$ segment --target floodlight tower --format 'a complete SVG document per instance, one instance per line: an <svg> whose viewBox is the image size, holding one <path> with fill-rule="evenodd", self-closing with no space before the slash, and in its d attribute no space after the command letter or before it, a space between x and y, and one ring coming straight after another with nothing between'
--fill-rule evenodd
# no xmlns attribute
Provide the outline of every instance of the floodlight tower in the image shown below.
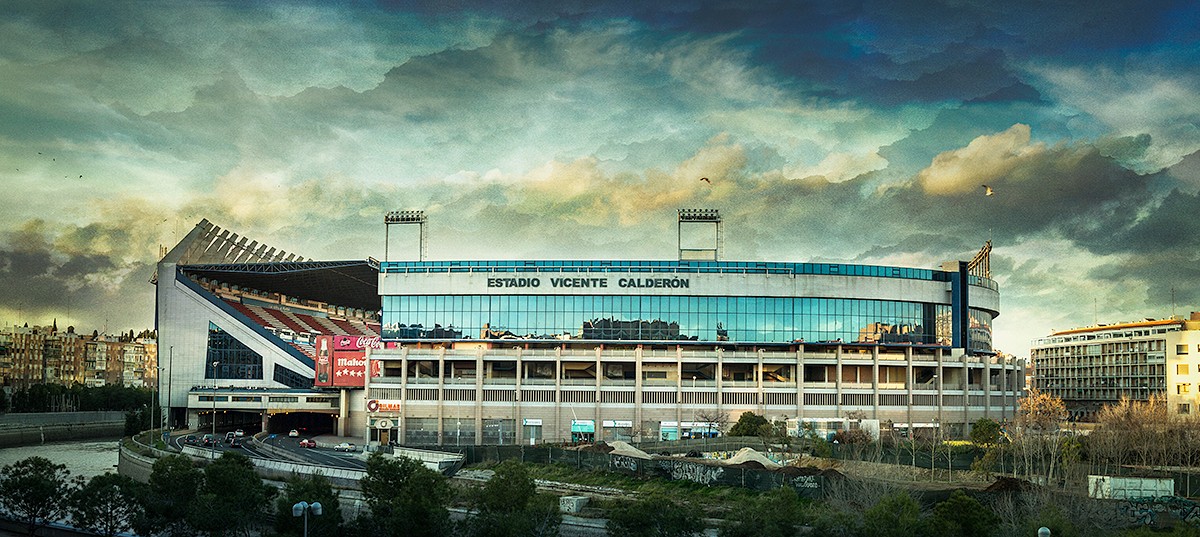
<svg viewBox="0 0 1200 537"><path fill-rule="evenodd" d="M404 211L390 211L385 214L385 251L384 262L388 261L389 233L391 225L408 224L417 224L419 227L419 261L423 261L427 254L427 247L426 228L427 218L423 210L406 210Z"/></svg>
<svg viewBox="0 0 1200 537"><path fill-rule="evenodd" d="M678 237L677 242L680 261L704 261L708 260L719 261L719 252L722 246L721 217L718 209L678 209ZM696 224L713 225L715 229L715 239L711 247L699 248L683 248L682 231L684 224Z"/></svg>

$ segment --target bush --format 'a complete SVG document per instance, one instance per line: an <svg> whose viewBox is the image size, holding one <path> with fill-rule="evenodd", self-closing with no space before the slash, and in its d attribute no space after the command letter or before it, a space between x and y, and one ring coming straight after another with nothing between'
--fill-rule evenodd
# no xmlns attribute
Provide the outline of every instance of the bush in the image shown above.
<svg viewBox="0 0 1200 537"><path fill-rule="evenodd" d="M702 513L699 509L691 506L678 504L663 495L654 494L642 500L624 501L609 511L607 529L609 535L625 537L684 537L694 535L703 531Z"/></svg>

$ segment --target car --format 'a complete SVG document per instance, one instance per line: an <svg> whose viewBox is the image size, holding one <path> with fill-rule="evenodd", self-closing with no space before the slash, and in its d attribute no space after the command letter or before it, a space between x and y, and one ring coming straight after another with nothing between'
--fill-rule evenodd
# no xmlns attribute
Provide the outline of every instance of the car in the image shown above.
<svg viewBox="0 0 1200 537"><path fill-rule="evenodd" d="M199 439L195 434L190 434L183 437L182 442L184 444L191 445L195 445L199 444Z"/></svg>
<svg viewBox="0 0 1200 537"><path fill-rule="evenodd" d="M235 433L231 431L232 432L227 432L225 436L225 442L228 443L232 443L232 442L236 437Z"/></svg>
<svg viewBox="0 0 1200 537"><path fill-rule="evenodd" d="M201 444L204 446L215 446L218 442L217 437L212 434L204 434L201 440Z"/></svg>
<svg viewBox="0 0 1200 537"><path fill-rule="evenodd" d="M291 437L298 437L299 435L299 431L295 429L293 429L289 431L288 436Z"/></svg>
<svg viewBox="0 0 1200 537"><path fill-rule="evenodd" d="M244 437L235 437L230 441L230 447L237 448L244 448L245 441Z"/></svg>
<svg viewBox="0 0 1200 537"><path fill-rule="evenodd" d="M304 448L316 448L316 441L309 439L303 439L299 441L299 447Z"/></svg>
<svg viewBox="0 0 1200 537"><path fill-rule="evenodd" d="M342 442L334 446L334 451L339 451L352 452L357 451L355 444L347 442Z"/></svg>
<svg viewBox="0 0 1200 537"><path fill-rule="evenodd" d="M238 429L234 431L234 435L237 437L241 437L245 434L243 429Z"/></svg>

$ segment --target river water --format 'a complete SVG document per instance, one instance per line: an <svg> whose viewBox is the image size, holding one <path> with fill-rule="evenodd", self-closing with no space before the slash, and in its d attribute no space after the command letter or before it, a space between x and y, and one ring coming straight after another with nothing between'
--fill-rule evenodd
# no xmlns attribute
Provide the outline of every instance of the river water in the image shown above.
<svg viewBox="0 0 1200 537"><path fill-rule="evenodd" d="M117 439L49 443L40 445L5 448L0 448L0 467L34 456L40 456L48 459L55 463L66 465L72 478L78 476L89 478L108 472L116 473L117 469L119 444Z"/></svg>

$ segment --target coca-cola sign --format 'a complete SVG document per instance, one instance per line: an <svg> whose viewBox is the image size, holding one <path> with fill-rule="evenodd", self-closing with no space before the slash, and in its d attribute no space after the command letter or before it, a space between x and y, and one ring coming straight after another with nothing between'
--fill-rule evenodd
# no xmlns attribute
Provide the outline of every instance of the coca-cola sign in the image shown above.
<svg viewBox="0 0 1200 537"><path fill-rule="evenodd" d="M338 335L332 337L333 341L332 348L335 350L358 350L370 348L374 349L393 348L397 345L391 341L385 344L379 336L364 336L360 335L354 336Z"/></svg>
<svg viewBox="0 0 1200 537"><path fill-rule="evenodd" d="M318 357L316 370L317 376L314 385L326 387L361 387L365 386L366 368L366 348L377 349L385 347L379 337L361 336L318 336L316 343ZM378 377L382 375L382 363L374 360L371 364L371 377ZM389 343L388 347L395 346Z"/></svg>

